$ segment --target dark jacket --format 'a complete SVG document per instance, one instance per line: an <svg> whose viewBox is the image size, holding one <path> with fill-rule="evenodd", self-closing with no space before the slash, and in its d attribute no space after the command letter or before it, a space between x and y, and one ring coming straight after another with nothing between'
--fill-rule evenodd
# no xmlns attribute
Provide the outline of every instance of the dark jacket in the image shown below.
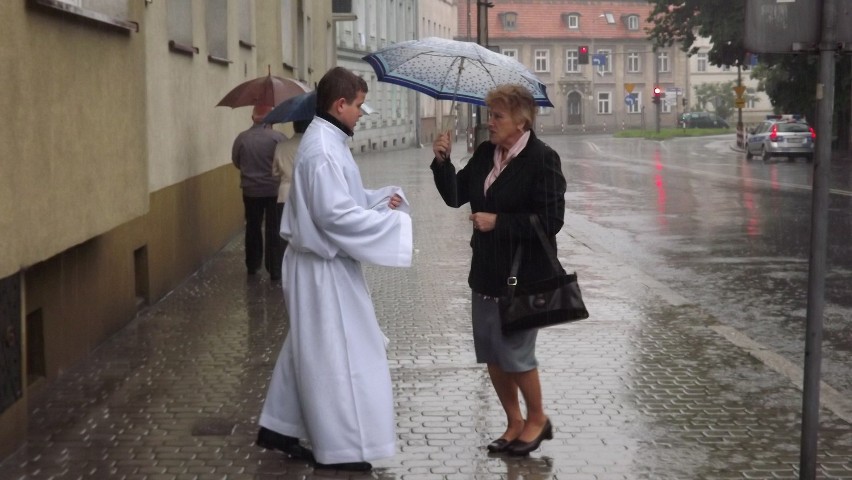
<svg viewBox="0 0 852 480"><path fill-rule="evenodd" d="M504 290L516 247L520 243L524 251L518 277L519 284L553 276L553 269L530 221L530 214L536 214L552 244L556 246L555 235L562 227L564 220L566 182L561 169L561 161L557 153L531 133L527 146L505 168L488 190L487 196L483 194L485 178L492 169L495 145L485 141L477 148L469 162L458 173L450 161L438 162L433 160L431 167L437 189L447 205L456 208L470 202L472 213L483 212L497 213L495 229L489 232L473 231L470 243L473 253L468 281L472 291L489 296L498 297Z"/></svg>

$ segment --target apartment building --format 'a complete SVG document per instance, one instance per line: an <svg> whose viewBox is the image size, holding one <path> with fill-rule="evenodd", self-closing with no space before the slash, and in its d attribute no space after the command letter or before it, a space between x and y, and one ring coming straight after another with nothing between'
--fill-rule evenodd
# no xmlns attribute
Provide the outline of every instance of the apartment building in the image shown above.
<svg viewBox="0 0 852 480"><path fill-rule="evenodd" d="M540 108L537 130L541 132L586 131L611 131L627 128L651 127L655 126L656 105L652 103L653 87L659 86L664 94L660 107L660 121L662 126L676 126L678 114L683 111L683 96L689 89L689 65L687 57L677 46L656 48L646 37L647 19L652 7L644 0L602 1L590 0L504 0L492 2L494 7L488 8L488 46L518 60L532 71L546 86L554 107ZM459 2L458 11L459 39L477 38L477 2ZM581 63L581 47L586 47L589 60L587 64Z"/></svg>

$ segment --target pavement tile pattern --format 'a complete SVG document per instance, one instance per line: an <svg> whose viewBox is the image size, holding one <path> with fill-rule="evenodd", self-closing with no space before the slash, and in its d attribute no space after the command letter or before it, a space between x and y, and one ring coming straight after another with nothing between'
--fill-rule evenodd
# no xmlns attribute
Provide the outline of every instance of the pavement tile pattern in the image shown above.
<svg viewBox="0 0 852 480"><path fill-rule="evenodd" d="M629 265L596 251L568 221L558 238L562 263L578 272L591 319L541 331L537 347L545 404L555 428L554 438L526 459L489 454L483 446L503 431L503 415L484 368L475 363L469 324L470 293L466 283L469 255L468 210L444 207L432 184L428 148L357 156L367 187L401 184L413 206L415 248L414 267L407 269L365 268L381 325L391 341L388 354L393 379L399 442L397 456L375 462L371 474L314 471L309 465L254 446L256 423L271 371L289 324L279 288L263 276L247 277L242 264L242 240L240 235L169 296L151 306L81 363L32 398L28 443L0 464L0 479L75 479L102 478L158 480L360 478L395 479L560 479L585 480L672 479L798 479L801 393L793 383L711 330L721 322L686 302L669 302L666 290ZM852 426L823 409L821 415L819 479L852 479Z"/></svg>

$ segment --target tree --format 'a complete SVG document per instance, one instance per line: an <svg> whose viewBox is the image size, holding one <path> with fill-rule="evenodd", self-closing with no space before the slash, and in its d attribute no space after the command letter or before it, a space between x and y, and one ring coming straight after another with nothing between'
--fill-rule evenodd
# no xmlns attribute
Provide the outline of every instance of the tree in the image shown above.
<svg viewBox="0 0 852 480"><path fill-rule="evenodd" d="M722 83L707 83L694 87L695 93L694 97L695 101L695 108L700 111L707 110L707 105L713 105L712 110L719 116L726 119L733 113L735 98L733 88L736 82L730 81Z"/></svg>
<svg viewBox="0 0 852 480"><path fill-rule="evenodd" d="M649 39L659 46L670 46L677 42L690 55L698 51L693 45L698 37L710 38L712 46L707 58L711 64L719 66L747 65L744 37L746 2L725 0L649 0L653 9L647 20L654 26L646 30ZM776 113L800 113L806 115L812 124L816 119L816 85L818 78L818 56L801 52L801 54L760 54L760 65L751 72L752 77L760 80L759 90L766 90ZM852 59L847 55L837 57L834 114L832 138L837 138L836 148L845 149L852 147L852 72Z"/></svg>
<svg viewBox="0 0 852 480"><path fill-rule="evenodd" d="M708 54L708 60L711 64L719 66L744 64L746 53L743 43L746 4L742 1L718 0L650 0L652 11L647 20L655 26L646 30L649 38L658 46L670 46L678 42L682 49L691 55L698 52L693 45L697 37L705 37L711 40L712 46Z"/></svg>

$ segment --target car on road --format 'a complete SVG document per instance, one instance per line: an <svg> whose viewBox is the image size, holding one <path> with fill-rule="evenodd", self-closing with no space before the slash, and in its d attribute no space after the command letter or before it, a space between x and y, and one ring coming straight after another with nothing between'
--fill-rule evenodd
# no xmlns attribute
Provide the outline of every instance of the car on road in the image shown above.
<svg viewBox="0 0 852 480"><path fill-rule="evenodd" d="M750 131L746 141L746 159L750 160L755 156L761 156L764 162L775 156L786 157L791 161L798 157L803 157L809 162L813 160L814 148L816 135L814 129L803 120L780 118L782 119L769 119L762 122L752 129Z"/></svg>
<svg viewBox="0 0 852 480"><path fill-rule="evenodd" d="M682 128L729 128L729 124L725 120L714 113L708 112L689 112L681 115L680 124Z"/></svg>

